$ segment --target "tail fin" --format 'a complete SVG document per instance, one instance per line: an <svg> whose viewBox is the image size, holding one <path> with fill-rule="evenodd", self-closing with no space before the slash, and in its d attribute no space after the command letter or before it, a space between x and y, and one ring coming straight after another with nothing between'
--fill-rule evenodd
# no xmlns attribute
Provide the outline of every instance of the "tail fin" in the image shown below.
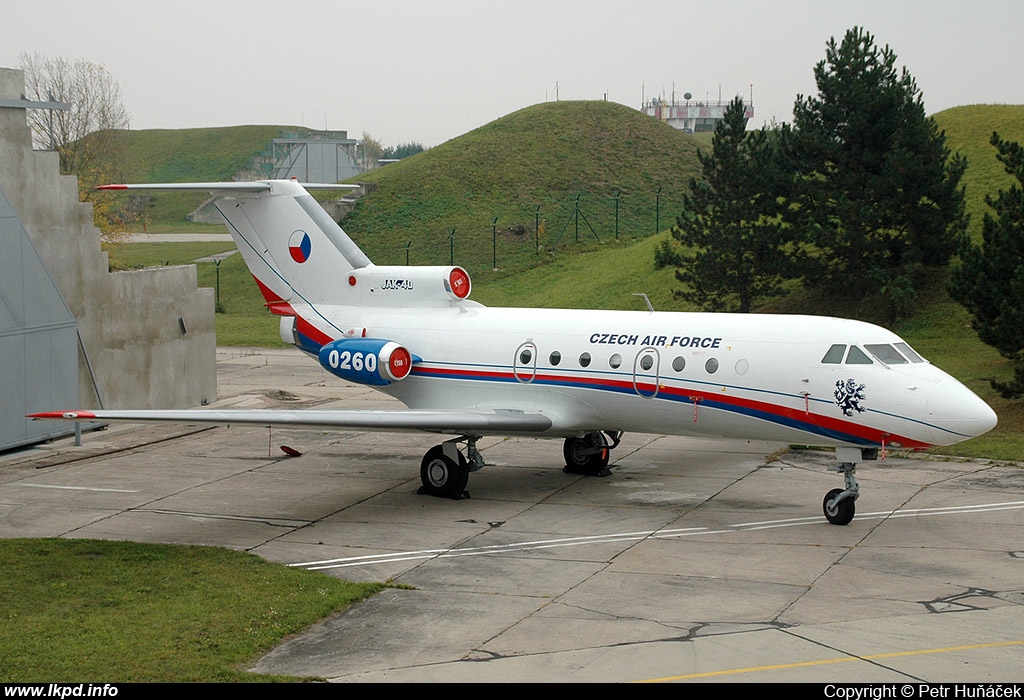
<svg viewBox="0 0 1024 700"><path fill-rule="evenodd" d="M216 196L215 206L225 219L237 246L272 311L278 305L306 303L312 305L325 303L344 304L348 285L338 283L348 272L371 265L371 261L308 193L303 185L294 180L273 180L269 181L238 183L180 183L104 186L99 189L182 190L209 191ZM339 189L356 187L351 185L306 185L310 187Z"/></svg>
<svg viewBox="0 0 1024 700"><path fill-rule="evenodd" d="M231 234L271 311L282 316L281 338L313 353L326 343L356 331L334 315L329 319L319 307L330 306L373 308L430 308L479 305L468 300L472 285L467 271L457 266L375 266L304 188L347 188L351 185L304 185L288 179L255 182L143 184L102 186L103 190L174 190L209 191L216 197L215 205L226 221Z"/></svg>

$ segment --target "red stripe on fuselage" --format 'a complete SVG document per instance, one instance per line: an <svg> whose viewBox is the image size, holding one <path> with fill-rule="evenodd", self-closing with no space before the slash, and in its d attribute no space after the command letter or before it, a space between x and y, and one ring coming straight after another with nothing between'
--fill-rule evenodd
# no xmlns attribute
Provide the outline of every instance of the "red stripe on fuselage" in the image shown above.
<svg viewBox="0 0 1024 700"><path fill-rule="evenodd" d="M756 419L758 413L767 416L763 420L779 419L781 425L791 424L795 428L814 432L808 428L799 428L801 424L818 428L839 435L845 435L879 445L897 443L908 449L925 449L935 445L900 435L887 433L872 427L777 404L754 400L718 392L667 386L661 383L658 387L658 397L681 403L724 404ZM588 388L625 393L635 392L636 386L632 381L587 376L544 374L539 373L534 376L533 382L543 382L570 387ZM516 380L511 372L453 369L420 366L414 366L413 374L460 380ZM653 393L655 385L649 382L642 382L638 385L642 391Z"/></svg>

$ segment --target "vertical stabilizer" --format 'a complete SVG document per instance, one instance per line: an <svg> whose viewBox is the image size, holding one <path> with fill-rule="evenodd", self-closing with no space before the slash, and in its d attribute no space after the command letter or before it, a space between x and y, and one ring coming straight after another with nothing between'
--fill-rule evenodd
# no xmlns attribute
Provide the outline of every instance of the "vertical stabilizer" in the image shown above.
<svg viewBox="0 0 1024 700"><path fill-rule="evenodd" d="M274 180L248 183L181 183L107 186L101 189L198 190L209 191L217 197L215 205L224 218L235 241L269 306L288 304L347 304L351 294L345 281L348 272L371 265L370 260L309 194L303 185L294 180ZM346 185L316 185L317 188L351 188Z"/></svg>

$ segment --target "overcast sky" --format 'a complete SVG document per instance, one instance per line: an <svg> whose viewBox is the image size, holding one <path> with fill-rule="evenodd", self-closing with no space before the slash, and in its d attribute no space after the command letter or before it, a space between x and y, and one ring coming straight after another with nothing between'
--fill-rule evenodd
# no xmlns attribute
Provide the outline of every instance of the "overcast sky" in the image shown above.
<svg viewBox="0 0 1024 700"><path fill-rule="evenodd" d="M17 67L20 52L79 58L103 65L121 85L133 129L275 124L347 130L353 138L367 132L386 146L415 141L431 147L524 107L549 100L606 99L638 108L643 98L691 92L695 99L727 100L738 93L753 97L756 127L770 120L789 121L797 94L816 94L812 67L824 58L826 41L857 25L870 31L880 46L888 45L916 79L929 114L954 106L979 103L1024 104L1024 3L1019 0L614 0L505 0L377 0L229 1L11 0L0 14L0 67Z"/></svg>

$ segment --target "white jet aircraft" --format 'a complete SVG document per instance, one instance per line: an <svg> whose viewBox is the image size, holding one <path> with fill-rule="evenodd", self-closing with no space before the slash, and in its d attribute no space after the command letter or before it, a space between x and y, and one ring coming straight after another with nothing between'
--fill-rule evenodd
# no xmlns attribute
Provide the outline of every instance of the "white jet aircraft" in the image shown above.
<svg viewBox="0 0 1024 700"><path fill-rule="evenodd" d="M998 419L991 408L962 384L922 358L894 333L867 323L836 318L782 315L489 308L470 300L471 281L461 266L375 266L298 182L277 180L257 182L105 186L109 189L202 190L218 195L217 205L272 312L281 316L282 339L315 356L326 370L346 380L369 385L402 401L408 410L82 410L34 414L36 418L143 422L152 421L431 432L456 436L430 449L421 461L422 494L458 498L464 496L469 474L485 465L476 443L485 434L563 439L567 470L594 475L606 473L610 454L624 432L735 437L836 448L837 470L845 476L845 488L828 491L822 506L828 521L845 525L853 519L858 491L855 466L889 447L920 449L959 442L991 430Z"/></svg>

